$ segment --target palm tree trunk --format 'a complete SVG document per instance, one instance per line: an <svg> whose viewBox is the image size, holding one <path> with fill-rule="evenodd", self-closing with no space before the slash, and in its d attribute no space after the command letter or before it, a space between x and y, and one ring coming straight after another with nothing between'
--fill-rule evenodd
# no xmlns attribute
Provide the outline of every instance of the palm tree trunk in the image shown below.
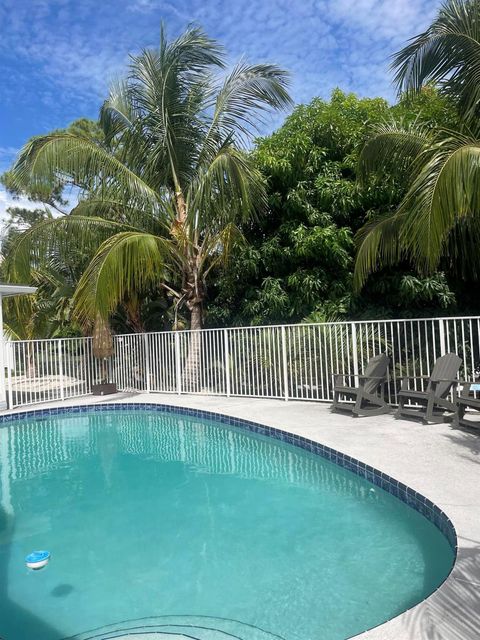
<svg viewBox="0 0 480 640"><path fill-rule="evenodd" d="M26 376L30 379L35 378L36 376L35 356L33 348L33 343L27 343L27 359Z"/></svg>
<svg viewBox="0 0 480 640"><path fill-rule="evenodd" d="M190 306L191 316L191 330L188 334L188 350L182 377L182 388L189 392L197 392L201 390L202 345L202 302L196 301Z"/></svg>
<svg viewBox="0 0 480 640"><path fill-rule="evenodd" d="M191 320L190 324L191 330L201 330L203 326L203 321L202 302L197 302L197 301L191 305Z"/></svg>

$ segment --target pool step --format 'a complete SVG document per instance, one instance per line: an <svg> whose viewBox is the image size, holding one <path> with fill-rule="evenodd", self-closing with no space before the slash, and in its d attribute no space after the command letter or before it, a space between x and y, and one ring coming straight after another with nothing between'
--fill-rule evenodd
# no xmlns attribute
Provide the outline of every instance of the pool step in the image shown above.
<svg viewBox="0 0 480 640"><path fill-rule="evenodd" d="M146 640L144 636L148 635L148 640L285 640L281 636L267 632L256 626L225 618L218 618L203 616L161 616L127 621L92 630L64 639L65 640L112 640L119 637L125 640Z"/></svg>

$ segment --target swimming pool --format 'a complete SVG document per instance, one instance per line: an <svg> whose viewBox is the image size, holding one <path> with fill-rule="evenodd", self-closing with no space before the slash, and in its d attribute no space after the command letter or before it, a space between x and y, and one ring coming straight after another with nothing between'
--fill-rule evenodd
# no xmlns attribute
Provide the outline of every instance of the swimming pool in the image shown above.
<svg viewBox="0 0 480 640"><path fill-rule="evenodd" d="M129 630L156 631L171 638L267 640L280 637L289 640L342 640L393 617L428 596L446 578L454 559L452 544L432 522L397 498L341 466L298 446L247 430L245 423L223 424L212 417L125 405L122 409L95 410L27 417L0 426L0 636L7 640L118 637ZM46 569L35 573L24 568L24 555L36 548L49 548L53 558ZM342 458L342 464L356 464Z"/></svg>

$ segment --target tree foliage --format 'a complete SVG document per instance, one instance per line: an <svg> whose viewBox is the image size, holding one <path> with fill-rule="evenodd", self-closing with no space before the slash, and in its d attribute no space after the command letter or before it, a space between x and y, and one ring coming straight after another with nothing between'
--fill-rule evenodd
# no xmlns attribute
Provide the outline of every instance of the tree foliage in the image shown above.
<svg viewBox="0 0 480 640"><path fill-rule="evenodd" d="M354 236L366 221L394 211L404 192L405 176L385 159L384 175L360 182L357 175L359 153L371 134L372 125L387 130L392 117L401 118L407 127L421 128L426 136L439 123L451 123L455 118L454 109L431 88L415 98L406 98L391 108L384 99L361 99L335 89L329 102L316 98L308 105L299 106L278 131L258 141L254 156L267 181L269 213L259 221L242 228L249 243L237 253L231 273L220 279L215 303L211 305L209 321L213 324L262 323L334 319L351 315L390 315L407 312L406 307L417 313L428 307L443 307L453 304L454 297L442 275L435 276L428 282L420 278L402 281L402 271L391 278L388 273L383 274L384 287L389 290L388 300L375 294L357 297L352 294L352 276L355 250ZM407 266L403 274L409 278ZM414 288L418 296L410 295Z"/></svg>
<svg viewBox="0 0 480 640"><path fill-rule="evenodd" d="M12 214L10 229L4 241L6 276L40 284L37 309L48 299L57 300L62 313L49 325L36 321L36 331L51 332L74 324L72 310L84 328L100 314L122 330L162 329L171 327L202 326L205 306L208 325L330 320L347 317L382 317L435 314L474 307L468 282L477 265L479 169L474 98L466 98L466 88L473 85L476 72L464 38L474 38L475 25L465 25L465 15L473 15L479 2L448 1L435 24L395 57L398 86L405 91L394 106L379 98L361 98L335 90L329 101L317 98L307 105L299 105L276 132L249 145L268 110L289 106L286 73L275 66L240 62L227 74L223 48L195 27L171 42L163 32L160 47L134 56L127 77L113 85L101 110L99 123L79 119L68 128L30 139L13 169L1 178L12 192L42 201L48 208L29 214ZM80 197L73 211L59 217L57 212L68 209L67 190L71 186ZM456 43L438 76L439 60L456 37ZM24 317L37 318L31 308Z"/></svg>

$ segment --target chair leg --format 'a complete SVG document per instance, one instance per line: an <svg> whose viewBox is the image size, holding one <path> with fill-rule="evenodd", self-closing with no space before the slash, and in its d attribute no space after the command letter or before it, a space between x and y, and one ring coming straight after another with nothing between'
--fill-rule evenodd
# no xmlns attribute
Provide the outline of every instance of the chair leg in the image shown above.
<svg viewBox="0 0 480 640"><path fill-rule="evenodd" d="M428 399L425 414L423 418L423 423L441 423L445 421L443 409L440 407L441 412L442 411L441 415L435 415L434 411L436 406L434 393L431 393Z"/></svg>
<svg viewBox="0 0 480 640"><path fill-rule="evenodd" d="M398 419L402 418L403 414L405 400L403 396L399 396L399 402L398 407L394 415L395 418Z"/></svg>
<svg viewBox="0 0 480 640"><path fill-rule="evenodd" d="M361 412L362 408L363 400L363 394L359 391L356 398L355 404L352 410L354 414L358 414L357 415Z"/></svg>
<svg viewBox="0 0 480 640"><path fill-rule="evenodd" d="M462 421L464 418L466 408L465 405L459 403L458 405L457 403L457 408L452 421L452 427L456 428L460 428Z"/></svg>
<svg viewBox="0 0 480 640"><path fill-rule="evenodd" d="M334 391L334 397L333 402L330 408L331 411L334 412L336 411L338 407L339 393L336 391Z"/></svg>
<svg viewBox="0 0 480 640"><path fill-rule="evenodd" d="M332 412L341 412L345 410L345 403L340 400L340 392L334 390L334 397L333 402L330 408L331 413Z"/></svg>

